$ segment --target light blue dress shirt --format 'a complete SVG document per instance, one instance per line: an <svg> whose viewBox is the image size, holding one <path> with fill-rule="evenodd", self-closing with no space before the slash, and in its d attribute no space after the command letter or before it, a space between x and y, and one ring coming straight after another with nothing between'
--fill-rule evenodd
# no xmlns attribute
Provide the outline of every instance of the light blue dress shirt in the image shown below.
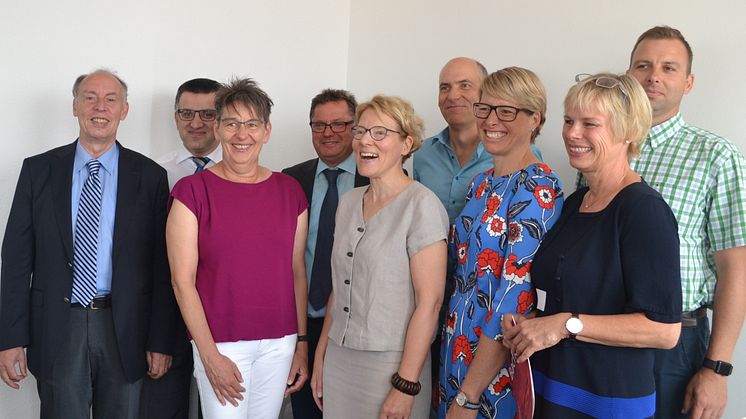
<svg viewBox="0 0 746 419"><path fill-rule="evenodd" d="M447 211L450 224L459 215L465 204L465 198L470 183L477 174L493 168L493 160L491 155L483 149L483 144L479 143L475 152L467 163L461 166L456 155L450 145L449 136L449 128L447 127L436 135L425 140L420 149L413 155L413 178L432 190L438 197ZM541 152L532 144L532 151L538 159L542 160Z"/></svg>
<svg viewBox="0 0 746 419"><path fill-rule="evenodd" d="M98 159L104 169L99 171L102 188L102 205L98 238L97 261L96 265L97 271L96 277L97 291L97 296L107 295L111 293L112 271L112 251L117 189L119 152L118 145L116 143ZM73 234L74 234L80 198L83 186L89 175L86 163L94 158L77 142L73 168L71 204ZM71 302L77 302L74 298Z"/></svg>
<svg viewBox="0 0 746 419"><path fill-rule="evenodd" d="M309 212L309 221L307 241L305 256L306 269L308 285L310 288L310 283L318 231L318 224L321 207L328 188L328 183L326 177L322 172L330 167L319 159L315 175L313 191ZM338 176L337 181L338 193L340 198L347 192L354 188L356 168L356 164L353 153L336 167L343 171ZM314 318L324 317L326 311L325 307L319 310L315 310L309 302L308 307L308 316Z"/></svg>

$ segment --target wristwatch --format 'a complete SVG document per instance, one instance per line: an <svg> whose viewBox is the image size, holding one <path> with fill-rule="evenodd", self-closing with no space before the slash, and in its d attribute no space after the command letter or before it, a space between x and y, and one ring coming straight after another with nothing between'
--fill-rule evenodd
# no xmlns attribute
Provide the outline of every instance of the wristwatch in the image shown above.
<svg viewBox="0 0 746 419"><path fill-rule="evenodd" d="M580 333L583 329L583 324L579 318L579 313L572 313L570 318L567 320L565 325L566 329L569 333L569 339L574 340L576 339L576 335Z"/></svg>
<svg viewBox="0 0 746 419"><path fill-rule="evenodd" d="M716 373L723 376L728 376L732 374L733 368L732 364L724 361L715 361L706 357L703 362L703 367L711 369Z"/></svg>
<svg viewBox="0 0 746 419"><path fill-rule="evenodd" d="M480 406L478 403L474 403L470 402L465 394L461 391L456 395L455 399L456 403L461 407L472 410L478 410Z"/></svg>

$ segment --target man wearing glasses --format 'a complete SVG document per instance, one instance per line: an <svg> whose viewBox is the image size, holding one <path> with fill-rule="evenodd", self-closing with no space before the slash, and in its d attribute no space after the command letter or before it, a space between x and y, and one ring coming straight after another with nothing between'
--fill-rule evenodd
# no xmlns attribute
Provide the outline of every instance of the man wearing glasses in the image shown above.
<svg viewBox="0 0 746 419"><path fill-rule="evenodd" d="M216 117L215 104L215 93L221 85L216 81L205 78L197 78L183 83L178 89L176 94L174 119L183 147L169 154L158 161L168 172L169 184L171 189L178 180L185 176L190 175L210 167L222 159L222 150L215 137L213 129Z"/></svg>
<svg viewBox="0 0 746 419"><path fill-rule="evenodd" d="M727 377L734 367L730 364L746 311L746 182L746 166L742 154L728 140L685 123L680 113L681 99L693 88L694 76L691 72L692 54L690 46L678 30L666 26L651 28L639 37L633 49L628 72L638 80L645 89L653 109L653 125L639 159L632 162L631 167L659 192L674 212L679 225L683 305L682 332L678 345L670 351L657 350L655 365L657 400L656 417L665 418L683 417L709 418L722 416L727 400ZM712 339L706 315L706 308L713 308Z"/></svg>
<svg viewBox="0 0 746 419"><path fill-rule="evenodd" d="M310 124L313 146L318 157L282 170L301 184L309 202L309 223L305 258L309 295L308 315L309 371L313 371L313 361L326 310L326 305L331 289L331 273L330 260L334 229L334 216L339 198L354 187L367 185L370 181L357 173L355 159L352 153L352 129L357 102L353 94L345 90L325 89L311 100ZM323 418L314 401L308 381L301 390L291 395L294 419L311 418Z"/></svg>
<svg viewBox="0 0 746 419"><path fill-rule="evenodd" d="M167 171L170 189L181 178L196 173L212 166L222 159L222 151L214 134L214 127L216 118L215 95L220 86L219 82L206 78L196 78L183 83L176 92L174 119L183 146L160 159L158 163ZM187 338L185 326L180 319L172 366L168 373L158 380L146 378L141 396L140 419L185 418L189 415L190 399L190 387L192 380L193 360L192 347ZM190 417L201 416L199 409L195 407ZM198 401L198 394L194 391L194 399Z"/></svg>

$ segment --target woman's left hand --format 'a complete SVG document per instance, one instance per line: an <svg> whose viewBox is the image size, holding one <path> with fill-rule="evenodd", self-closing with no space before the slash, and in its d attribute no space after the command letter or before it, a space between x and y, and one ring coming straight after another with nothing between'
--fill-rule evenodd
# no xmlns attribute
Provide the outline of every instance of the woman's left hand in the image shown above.
<svg viewBox="0 0 746 419"><path fill-rule="evenodd" d="M379 419L406 419L410 417L414 401L414 396L410 396L392 388L389 393L383 404L379 415Z"/></svg>
<svg viewBox="0 0 746 419"><path fill-rule="evenodd" d="M473 419L477 417L478 410L474 409L467 409L458 405L454 402L448 410L446 414L446 419Z"/></svg>
<svg viewBox="0 0 746 419"><path fill-rule="evenodd" d="M511 317L507 315L503 318L502 324L503 330L503 344L514 352L517 357L517 363L525 361L536 352L555 345L561 340L567 336L565 325L568 315L561 313L554 315L529 319L518 316L514 316L516 322L513 326Z"/></svg>
<svg viewBox="0 0 746 419"><path fill-rule="evenodd" d="M309 377L308 368L308 342L298 342L296 345L296 349L293 358L287 382L288 387L286 388L284 396L286 397L291 394L300 390Z"/></svg>

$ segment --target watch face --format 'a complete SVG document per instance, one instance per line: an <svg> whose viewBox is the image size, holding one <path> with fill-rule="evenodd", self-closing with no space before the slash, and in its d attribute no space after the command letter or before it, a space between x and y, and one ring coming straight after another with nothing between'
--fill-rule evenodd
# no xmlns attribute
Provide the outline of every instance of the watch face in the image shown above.
<svg viewBox="0 0 746 419"><path fill-rule="evenodd" d="M462 392L460 392L456 395L455 400L458 405L463 407L467 400L465 394Z"/></svg>
<svg viewBox="0 0 746 419"><path fill-rule="evenodd" d="M571 317L571 318L567 320L566 325L567 330L571 333L573 334L577 334L581 332L583 328L583 325L581 321L576 317Z"/></svg>

